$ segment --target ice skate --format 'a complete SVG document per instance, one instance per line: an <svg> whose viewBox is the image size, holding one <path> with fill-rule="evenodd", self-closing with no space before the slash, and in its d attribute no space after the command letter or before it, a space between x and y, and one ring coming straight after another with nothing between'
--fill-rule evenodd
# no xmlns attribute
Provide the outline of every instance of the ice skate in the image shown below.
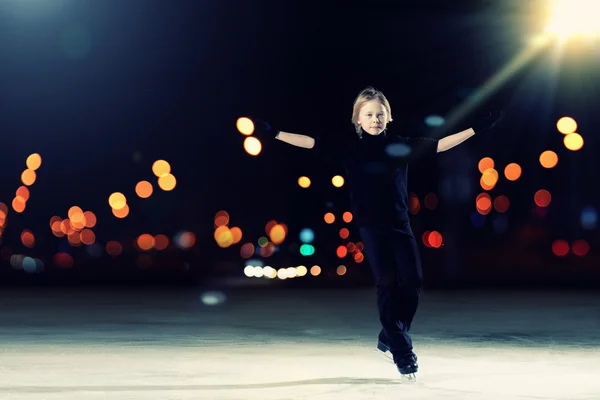
<svg viewBox="0 0 600 400"><path fill-rule="evenodd" d="M400 357L394 357L394 361L396 365L399 372L401 373L402 377L410 381L416 380L416 374L418 370L417 356L412 352Z"/></svg>

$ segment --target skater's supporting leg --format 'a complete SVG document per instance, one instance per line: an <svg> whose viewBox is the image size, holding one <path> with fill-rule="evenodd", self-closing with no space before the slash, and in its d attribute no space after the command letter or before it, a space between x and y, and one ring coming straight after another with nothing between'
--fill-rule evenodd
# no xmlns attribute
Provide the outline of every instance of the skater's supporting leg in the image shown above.
<svg viewBox="0 0 600 400"><path fill-rule="evenodd" d="M393 231L388 229L366 228L361 228L361 235L365 248L365 252L374 274L377 288L377 301L383 332L386 342L395 358L412 353L412 341L408 333L417 308L420 289L422 282L422 274L417 245L410 229Z"/></svg>

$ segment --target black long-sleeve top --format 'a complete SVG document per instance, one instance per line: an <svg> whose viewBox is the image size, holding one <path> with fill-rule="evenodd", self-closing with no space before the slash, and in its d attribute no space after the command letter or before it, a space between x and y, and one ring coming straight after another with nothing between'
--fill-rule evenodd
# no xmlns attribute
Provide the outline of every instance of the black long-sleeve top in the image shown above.
<svg viewBox="0 0 600 400"><path fill-rule="evenodd" d="M360 137L355 133L348 135L346 139L319 137L315 138L314 152L320 156L342 164L346 170L346 178L350 192L352 212L359 227L404 227L409 220L408 211L408 165L418 159L432 156L437 153L438 140L432 138L396 136L386 131L378 135L371 135L364 131Z"/></svg>

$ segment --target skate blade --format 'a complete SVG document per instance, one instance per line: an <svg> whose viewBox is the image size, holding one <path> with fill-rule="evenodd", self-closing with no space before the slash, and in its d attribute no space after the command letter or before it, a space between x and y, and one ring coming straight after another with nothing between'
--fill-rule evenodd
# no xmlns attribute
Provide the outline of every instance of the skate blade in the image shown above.
<svg viewBox="0 0 600 400"><path fill-rule="evenodd" d="M384 357L388 360L393 363L393 358L390 354L386 353L383 352L377 349L372 349L370 350Z"/></svg>
<svg viewBox="0 0 600 400"><path fill-rule="evenodd" d="M412 374L405 374L400 376L402 376L402 380L406 382L416 382L417 378L415 373L410 373Z"/></svg>

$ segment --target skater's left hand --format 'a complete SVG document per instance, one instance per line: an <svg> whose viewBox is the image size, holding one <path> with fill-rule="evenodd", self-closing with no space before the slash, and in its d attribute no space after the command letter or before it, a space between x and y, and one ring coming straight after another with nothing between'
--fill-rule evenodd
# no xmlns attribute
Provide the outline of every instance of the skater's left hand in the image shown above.
<svg viewBox="0 0 600 400"><path fill-rule="evenodd" d="M489 112L482 118L473 125L472 128L476 134L480 134L489 131L493 129L498 125L505 115L503 110L495 110Z"/></svg>
<svg viewBox="0 0 600 400"><path fill-rule="evenodd" d="M269 123L260 119L253 117L248 117L253 121L255 128L254 135L261 139L274 139L281 130L275 128Z"/></svg>

